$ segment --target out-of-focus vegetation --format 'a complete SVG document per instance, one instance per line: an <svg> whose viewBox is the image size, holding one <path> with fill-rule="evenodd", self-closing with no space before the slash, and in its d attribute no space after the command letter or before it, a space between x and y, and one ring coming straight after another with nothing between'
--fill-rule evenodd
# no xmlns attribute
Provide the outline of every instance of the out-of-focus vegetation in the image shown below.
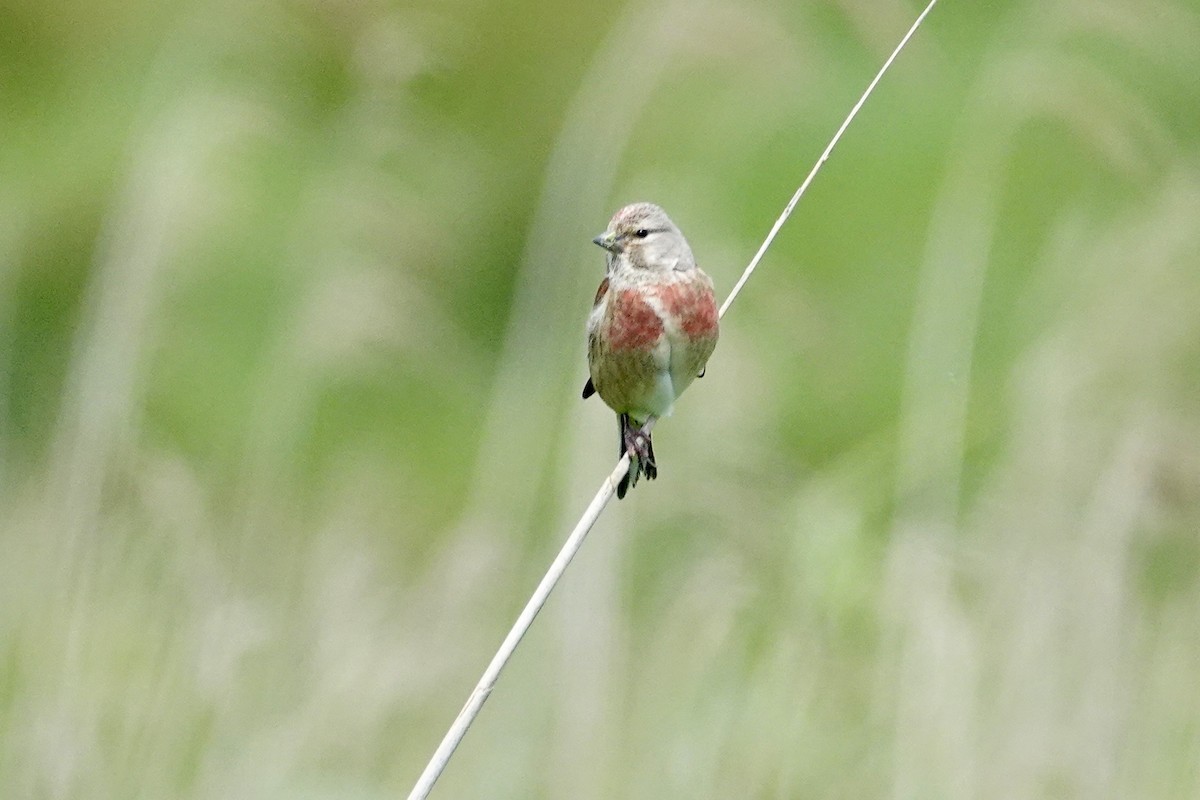
<svg viewBox="0 0 1200 800"><path fill-rule="evenodd" d="M616 6L539 2L9 0L0 16L0 795L6 798L378 798L404 796L566 533L616 457L611 412L577 397L585 375L582 327L603 260L589 241L622 202L651 198L672 212L723 295L870 76L919 9L907 3L674 1ZM710 369L656 434L662 476L607 511L434 792L442 798L1194 798L1200 793L1200 5L1194 0L1035 0L941 5L859 118L728 317Z"/></svg>

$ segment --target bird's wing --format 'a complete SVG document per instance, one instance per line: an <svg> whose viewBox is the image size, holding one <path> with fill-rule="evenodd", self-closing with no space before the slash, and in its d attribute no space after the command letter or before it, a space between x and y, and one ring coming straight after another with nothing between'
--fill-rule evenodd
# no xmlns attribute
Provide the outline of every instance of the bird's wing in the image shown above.
<svg viewBox="0 0 1200 800"><path fill-rule="evenodd" d="M609 280L606 276L600 283L594 298L593 308L588 327L588 345L589 367L593 358L593 354L596 346L596 332L599 322L599 315L598 310L607 295L609 288ZM593 380L590 376L582 389L582 398L586 400L596 392Z"/></svg>
<svg viewBox="0 0 1200 800"><path fill-rule="evenodd" d="M609 280L606 276L599 285L594 298L593 307L599 306L607 294L609 287Z"/></svg>

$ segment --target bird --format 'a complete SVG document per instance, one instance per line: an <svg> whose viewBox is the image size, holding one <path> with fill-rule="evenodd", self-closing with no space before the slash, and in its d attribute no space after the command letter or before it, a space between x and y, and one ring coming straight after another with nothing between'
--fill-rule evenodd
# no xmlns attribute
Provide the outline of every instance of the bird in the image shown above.
<svg viewBox="0 0 1200 800"><path fill-rule="evenodd" d="M641 430L649 418L669 415L677 398L698 377L702 377L719 338L719 316L710 277L698 267L687 240L661 207L647 201L625 205L613 215L605 231L592 240L606 251L606 273L596 292L586 328L589 375L581 394L585 400L595 393L618 415L620 456L628 452L632 463L615 490L621 500L642 474L652 481L658 473L650 432Z"/></svg>

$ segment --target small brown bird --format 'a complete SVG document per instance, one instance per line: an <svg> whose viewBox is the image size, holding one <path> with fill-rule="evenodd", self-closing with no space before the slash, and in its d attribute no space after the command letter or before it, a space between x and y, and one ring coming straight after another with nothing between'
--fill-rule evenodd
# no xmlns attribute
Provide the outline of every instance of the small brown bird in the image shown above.
<svg viewBox="0 0 1200 800"><path fill-rule="evenodd" d="M639 430L651 415L657 418L671 414L673 403L694 379L701 376L718 340L718 313L711 280L697 265L686 239L661 207L650 203L633 203L615 213L606 231L592 240L607 251L607 275L599 286L587 324L589 377L581 393L584 399L595 393L618 414L621 454L630 453L632 466L616 488L621 499L642 473L650 480L658 475L650 435Z"/></svg>

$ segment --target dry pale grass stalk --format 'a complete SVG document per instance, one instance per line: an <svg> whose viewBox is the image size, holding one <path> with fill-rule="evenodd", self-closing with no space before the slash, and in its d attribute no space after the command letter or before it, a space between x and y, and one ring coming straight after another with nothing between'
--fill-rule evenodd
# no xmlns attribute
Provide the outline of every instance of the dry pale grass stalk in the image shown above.
<svg viewBox="0 0 1200 800"><path fill-rule="evenodd" d="M615 493L617 483L629 468L629 457L626 453L607 477L571 533L486 669L483 675L408 796L408 800L423 800L427 796L493 689L501 672L600 515ZM766 238L721 306L719 313L722 318L754 271L781 228L844 133L886 72L937 2L930 0L881 67L834 135L769 232ZM649 432L656 420L652 417L643 428Z"/></svg>

